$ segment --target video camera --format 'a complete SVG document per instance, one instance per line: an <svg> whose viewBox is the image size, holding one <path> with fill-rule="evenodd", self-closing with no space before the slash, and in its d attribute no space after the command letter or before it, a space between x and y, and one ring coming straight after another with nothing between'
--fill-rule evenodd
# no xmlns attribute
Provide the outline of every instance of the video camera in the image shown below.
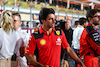
<svg viewBox="0 0 100 67"><path fill-rule="evenodd" d="M56 29L60 29L63 24L65 24L65 21L63 20L58 20L60 21L56 21L55 26Z"/></svg>

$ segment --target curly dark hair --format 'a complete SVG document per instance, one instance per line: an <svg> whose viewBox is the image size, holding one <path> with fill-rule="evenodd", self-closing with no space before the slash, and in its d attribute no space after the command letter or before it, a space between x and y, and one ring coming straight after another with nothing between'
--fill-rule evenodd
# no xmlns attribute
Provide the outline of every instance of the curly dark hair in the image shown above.
<svg viewBox="0 0 100 67"><path fill-rule="evenodd" d="M100 12L98 9L91 9L87 11L86 17L89 22L88 18L91 17L91 19L94 15L95 14L98 12Z"/></svg>
<svg viewBox="0 0 100 67"><path fill-rule="evenodd" d="M49 13L50 14L55 14L55 11L51 8L42 8L42 9L39 14L39 19L41 24L42 24L41 19L46 20L46 19Z"/></svg>

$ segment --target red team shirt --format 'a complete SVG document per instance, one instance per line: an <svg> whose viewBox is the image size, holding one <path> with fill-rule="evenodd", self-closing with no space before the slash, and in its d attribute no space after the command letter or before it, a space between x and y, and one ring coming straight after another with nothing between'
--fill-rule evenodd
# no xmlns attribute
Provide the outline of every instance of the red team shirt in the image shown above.
<svg viewBox="0 0 100 67"><path fill-rule="evenodd" d="M81 56L86 53L90 53L95 54L96 52L99 56L100 54L100 42L99 35L97 31L97 28L96 30L92 24L88 24L88 26L83 30L80 40L80 54ZM87 27L89 27L89 30L87 30ZM91 46L92 49L90 49ZM89 46L90 46L90 47L89 48Z"/></svg>
<svg viewBox="0 0 100 67"><path fill-rule="evenodd" d="M80 40L80 48L79 52L81 57L84 56L84 62L86 66L87 67L99 67L99 60L96 56L100 55L100 38L96 28L91 24L89 23L87 27L83 30Z"/></svg>
<svg viewBox="0 0 100 67"><path fill-rule="evenodd" d="M61 44L63 46L64 49L67 48L69 45L66 39L66 37L65 37L64 32L62 30L55 30L55 28L54 27L50 35L47 35L47 33L43 30L42 27L39 28L40 35L36 34L41 37L36 38L33 36L33 34L31 34L31 38L30 37L29 44L28 44L28 47L27 47L26 52L27 54L32 54L33 55L36 48L36 44L38 49L38 56L40 57L38 58L39 63L43 64L43 65L49 65L54 67L60 67ZM42 37L40 36L42 34L44 35Z"/></svg>

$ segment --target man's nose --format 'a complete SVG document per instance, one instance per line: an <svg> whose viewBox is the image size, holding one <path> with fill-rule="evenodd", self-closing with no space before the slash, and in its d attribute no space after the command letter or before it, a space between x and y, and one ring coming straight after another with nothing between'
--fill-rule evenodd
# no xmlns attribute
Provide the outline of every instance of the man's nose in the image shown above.
<svg viewBox="0 0 100 67"><path fill-rule="evenodd" d="M56 23L56 21L57 20L53 19L53 22Z"/></svg>

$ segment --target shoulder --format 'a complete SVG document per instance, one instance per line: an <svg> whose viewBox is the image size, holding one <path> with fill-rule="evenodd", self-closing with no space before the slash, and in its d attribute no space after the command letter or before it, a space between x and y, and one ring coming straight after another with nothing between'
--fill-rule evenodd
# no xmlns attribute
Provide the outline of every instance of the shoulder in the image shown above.
<svg viewBox="0 0 100 67"><path fill-rule="evenodd" d="M2 36L4 32L4 31L1 27L0 29L0 36Z"/></svg>
<svg viewBox="0 0 100 67"><path fill-rule="evenodd" d="M70 30L72 30L73 32L73 30L70 26Z"/></svg>
<svg viewBox="0 0 100 67"><path fill-rule="evenodd" d="M0 32L1 31L4 29L0 28Z"/></svg>
<svg viewBox="0 0 100 67"><path fill-rule="evenodd" d="M31 34L33 35L35 39L43 38L43 32L41 35L39 31L40 30L36 31L33 33Z"/></svg>
<svg viewBox="0 0 100 67"><path fill-rule="evenodd" d="M74 29L74 32L78 31L80 29L78 27Z"/></svg>
<svg viewBox="0 0 100 67"><path fill-rule="evenodd" d="M88 26L84 29L88 32L86 33L90 33L91 31L95 31L95 30L92 26Z"/></svg>

